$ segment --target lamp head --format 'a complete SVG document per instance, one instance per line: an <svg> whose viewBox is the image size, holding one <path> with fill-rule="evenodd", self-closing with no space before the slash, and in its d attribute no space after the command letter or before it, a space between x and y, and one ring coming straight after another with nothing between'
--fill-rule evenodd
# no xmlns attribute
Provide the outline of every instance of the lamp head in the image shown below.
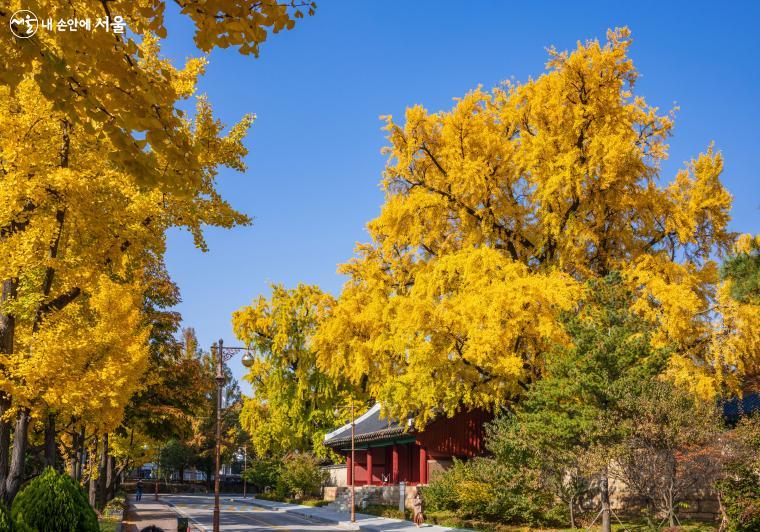
<svg viewBox="0 0 760 532"><path fill-rule="evenodd" d="M254 362L254 356L249 352L245 352L242 357L242 362L243 366L247 368L251 368Z"/></svg>

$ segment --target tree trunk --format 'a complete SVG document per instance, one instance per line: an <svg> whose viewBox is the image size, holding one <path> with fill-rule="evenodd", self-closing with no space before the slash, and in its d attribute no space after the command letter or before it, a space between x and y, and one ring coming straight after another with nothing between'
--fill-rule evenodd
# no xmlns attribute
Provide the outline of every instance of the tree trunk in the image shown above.
<svg viewBox="0 0 760 532"><path fill-rule="evenodd" d="M106 502L107 502L114 498L116 489L116 483L117 477L115 473L114 464L114 457L110 453L110 448L109 453L107 457L106 474L106 481L105 498Z"/></svg>
<svg viewBox="0 0 760 532"><path fill-rule="evenodd" d="M610 511L609 488L609 481L606 467L601 480L600 486L602 509L602 532L611 532L611 518Z"/></svg>
<svg viewBox="0 0 760 532"><path fill-rule="evenodd" d="M575 524L574 515L574 497L570 497L569 504L569 512L571 530L576 528Z"/></svg>
<svg viewBox="0 0 760 532"><path fill-rule="evenodd" d="M79 446L77 464L76 477L75 479L78 484L82 479L84 466L86 449L85 450L86 436L86 429L84 425L80 428L79 439Z"/></svg>
<svg viewBox="0 0 760 532"><path fill-rule="evenodd" d="M9 468L11 425L4 417L6 413L11 407L11 400L6 394L0 392L0 500L6 500L6 492L5 487Z"/></svg>
<svg viewBox="0 0 760 532"><path fill-rule="evenodd" d="M206 484L207 492L211 491L212 487L212 470L211 466L207 466L205 469L206 477Z"/></svg>
<svg viewBox="0 0 760 532"><path fill-rule="evenodd" d="M15 497L20 487L23 480L28 433L28 427L30 415L28 409L22 409L17 416L16 425L14 433L13 452L9 471L5 485L5 501L8 507Z"/></svg>
<svg viewBox="0 0 760 532"><path fill-rule="evenodd" d="M10 447L11 425L9 421L5 419L5 415L12 405L11 397L4 392L0 392L0 500L7 500L6 485L10 459ZM12 314L0 313L0 354L9 355L14 352L15 318ZM14 300L16 296L18 283L17 279L7 279L2 281L2 288L0 292L0 309L3 309L8 301Z"/></svg>
<svg viewBox="0 0 760 532"><path fill-rule="evenodd" d="M76 482L77 480L77 471L79 459L79 432L74 432L72 439L72 450L70 455L69 474L70 478Z"/></svg>
<svg viewBox="0 0 760 532"><path fill-rule="evenodd" d="M98 442L96 437L93 442L93 447L90 451L88 459L89 471L89 479L88 500L91 507L96 507L97 501L97 464Z"/></svg>
<svg viewBox="0 0 760 532"><path fill-rule="evenodd" d="M96 496L96 507L98 510L102 510L106 503L106 496L108 476L108 457L109 451L108 434L104 434L102 437L102 443L100 453L100 457L98 469L98 477L96 487L97 491Z"/></svg>
<svg viewBox="0 0 760 532"><path fill-rule="evenodd" d="M49 466L55 469L56 467L57 450L56 441L56 414L50 413L47 418L44 436L44 461L46 466Z"/></svg>
<svg viewBox="0 0 760 532"><path fill-rule="evenodd" d="M676 473L676 466L675 455L669 457L670 465L670 475L668 480L667 503L668 519L670 528L675 528L674 499L674 485Z"/></svg>

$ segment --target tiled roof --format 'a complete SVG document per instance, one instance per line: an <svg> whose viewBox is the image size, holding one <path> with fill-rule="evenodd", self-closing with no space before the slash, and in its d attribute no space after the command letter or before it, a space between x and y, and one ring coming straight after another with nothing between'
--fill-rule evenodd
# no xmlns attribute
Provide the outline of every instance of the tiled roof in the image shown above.
<svg viewBox="0 0 760 532"><path fill-rule="evenodd" d="M400 423L396 420L388 420L380 418L380 404L378 403L364 414L355 420L354 438L356 443L361 443L380 440L390 438L404 433L406 428L410 425L410 419L405 423ZM337 447L351 443L351 424L348 423L325 436L324 445L331 447Z"/></svg>

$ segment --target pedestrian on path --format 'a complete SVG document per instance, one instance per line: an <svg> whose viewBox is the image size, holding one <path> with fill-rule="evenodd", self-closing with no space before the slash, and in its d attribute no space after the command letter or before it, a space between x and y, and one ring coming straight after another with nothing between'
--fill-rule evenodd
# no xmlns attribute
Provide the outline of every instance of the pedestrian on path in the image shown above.
<svg viewBox="0 0 760 532"><path fill-rule="evenodd" d="M413 509L413 521L418 528L424 523L424 513L423 500L420 491L418 490L415 495L413 499L412 505Z"/></svg>
<svg viewBox="0 0 760 532"><path fill-rule="evenodd" d="M143 487L142 480L138 479L136 484L136 488L135 499L137 502L141 501L142 496L143 492Z"/></svg>

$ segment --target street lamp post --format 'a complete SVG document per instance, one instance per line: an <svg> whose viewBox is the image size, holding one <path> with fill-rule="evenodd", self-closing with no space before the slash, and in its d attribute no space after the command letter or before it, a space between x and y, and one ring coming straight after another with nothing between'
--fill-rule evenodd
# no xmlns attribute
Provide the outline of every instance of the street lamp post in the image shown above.
<svg viewBox="0 0 760 532"><path fill-rule="evenodd" d="M243 476L243 498L247 498L247 481L246 477L247 469L247 445L244 445L244 453Z"/></svg>
<svg viewBox="0 0 760 532"><path fill-rule="evenodd" d="M216 350L216 374L215 378L217 387L216 392L216 430L215 453L214 509L213 516L213 532L219 532L220 528L220 480L221 458L221 418L222 398L224 382L224 362L230 358L238 351L245 351L241 361L246 368L250 368L253 364L254 358L250 353L252 349L248 347L224 347L222 338L216 344L212 346L212 353Z"/></svg>
<svg viewBox="0 0 760 532"><path fill-rule="evenodd" d="M355 512L355 419L353 398L351 398L350 409L351 407L351 519L351 523L356 523Z"/></svg>

